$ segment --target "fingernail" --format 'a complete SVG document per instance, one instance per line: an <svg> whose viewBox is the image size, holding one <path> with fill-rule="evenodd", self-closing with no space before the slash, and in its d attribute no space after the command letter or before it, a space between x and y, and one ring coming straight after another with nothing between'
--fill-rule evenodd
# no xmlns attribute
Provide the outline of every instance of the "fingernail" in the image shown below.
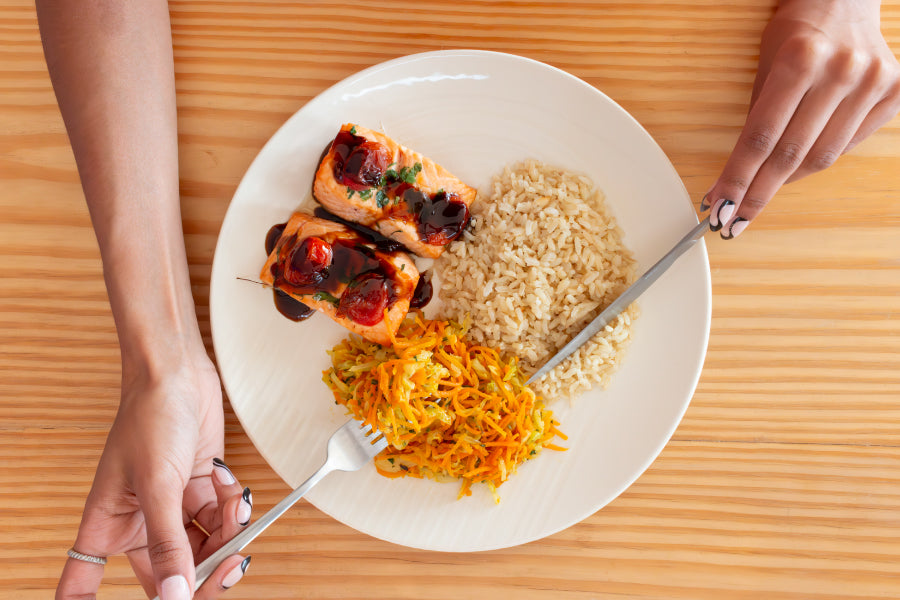
<svg viewBox="0 0 900 600"><path fill-rule="evenodd" d="M242 499L237 508L236 516L238 523L242 526L246 526L250 521L252 510L252 495L248 486L243 490Z"/></svg>
<svg viewBox="0 0 900 600"><path fill-rule="evenodd" d="M721 238L728 240L735 238L743 232L749 224L749 221L741 217L737 217L731 224L727 231L721 234Z"/></svg>
<svg viewBox="0 0 900 600"><path fill-rule="evenodd" d="M243 576L251 560L251 556L247 556L241 563L233 568L223 579L222 584L223 588L228 589L237 583Z"/></svg>
<svg viewBox="0 0 900 600"><path fill-rule="evenodd" d="M708 202L709 196L709 192L707 192L703 197L701 200L700 207L700 211L702 212L707 210L711 207L710 206Z"/></svg>
<svg viewBox="0 0 900 600"><path fill-rule="evenodd" d="M213 458L213 462L214 468L213 472L221 485L233 485L236 481L235 477L225 463L220 458Z"/></svg>
<svg viewBox="0 0 900 600"><path fill-rule="evenodd" d="M713 231L718 231L722 228L723 224L728 222L735 210L735 206L733 201L724 199L720 199L715 204L710 214L710 229Z"/></svg>
<svg viewBox="0 0 900 600"><path fill-rule="evenodd" d="M181 575L175 575L163 580L161 584L159 596L160 600L190 600L191 596L191 592L187 581L185 577Z"/></svg>

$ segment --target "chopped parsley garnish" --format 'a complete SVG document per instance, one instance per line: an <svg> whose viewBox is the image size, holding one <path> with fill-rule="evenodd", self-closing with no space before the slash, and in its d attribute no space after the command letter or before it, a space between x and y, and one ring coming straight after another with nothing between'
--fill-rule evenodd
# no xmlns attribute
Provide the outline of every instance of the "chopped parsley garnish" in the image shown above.
<svg viewBox="0 0 900 600"><path fill-rule="evenodd" d="M371 188L360 191L359 194L360 198L364 200L368 200L372 195L373 190L374 189Z"/></svg>
<svg viewBox="0 0 900 600"><path fill-rule="evenodd" d="M339 299L329 293L325 291L318 291L313 295L313 299L320 301L326 301L335 305L339 305Z"/></svg>
<svg viewBox="0 0 900 600"><path fill-rule="evenodd" d="M383 189L378 189L376 196L376 203L379 208L383 208L389 204L390 200L386 193L385 193Z"/></svg>
<svg viewBox="0 0 900 600"><path fill-rule="evenodd" d="M422 169L422 164L417 162L413 167L404 167L400 169L399 174L399 179L409 184L415 184L417 175Z"/></svg>
<svg viewBox="0 0 900 600"><path fill-rule="evenodd" d="M355 192L353 189L348 187L347 192L347 197L348 199L352 198L352 197Z"/></svg>
<svg viewBox="0 0 900 600"><path fill-rule="evenodd" d="M392 169L388 169L385 173L384 180L388 182L402 181L411 185L416 183L416 178L418 174L422 169L422 164L417 162L411 167L402 167L399 171Z"/></svg>
<svg viewBox="0 0 900 600"><path fill-rule="evenodd" d="M355 125L353 125L350 130L350 132L352 135L356 135L357 133Z"/></svg>

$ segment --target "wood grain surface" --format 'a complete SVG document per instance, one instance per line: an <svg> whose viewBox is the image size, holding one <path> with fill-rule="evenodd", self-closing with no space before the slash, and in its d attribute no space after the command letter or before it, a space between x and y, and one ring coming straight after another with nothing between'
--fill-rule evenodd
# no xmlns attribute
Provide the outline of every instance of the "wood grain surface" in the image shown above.
<svg viewBox="0 0 900 600"><path fill-rule="evenodd" d="M712 335L700 384L682 424L657 461L632 487L604 509L560 534L524 546L479 554L443 554L401 548L357 533L302 502L248 549L255 557L246 577L226 598L408 599L513 598L796 599L899 598L900 587L900 121L895 120L827 171L784 188L764 215L737 242L708 237L713 284ZM697 203L722 167L743 122L754 74L760 33L774 9L774 0L654 2L332 2L181 0L171 2L178 96L183 217L194 295L210 352L208 309L209 275L218 231L234 190L255 154L287 117L328 86L361 69L401 55L437 49L478 48L521 54L564 69L602 90L635 116L662 145ZM73 159L44 64L32 1L8 0L0 5L0 561L0 597L29 600L51 598L118 400L118 350L98 253ZM227 461L254 493L257 516L282 497L287 488L259 456L226 406ZM143 598L125 559L113 557L100 598ZM883 5L883 29L895 52L900 52L900 1Z"/></svg>

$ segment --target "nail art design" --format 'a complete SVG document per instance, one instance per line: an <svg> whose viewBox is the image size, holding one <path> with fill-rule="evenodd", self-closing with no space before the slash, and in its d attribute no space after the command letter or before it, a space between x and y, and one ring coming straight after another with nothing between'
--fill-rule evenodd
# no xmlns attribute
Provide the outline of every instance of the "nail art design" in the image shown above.
<svg viewBox="0 0 900 600"><path fill-rule="evenodd" d="M227 590L237 583L241 579L250 563L251 556L247 556L242 562L228 573L222 580L222 587Z"/></svg>
<svg viewBox="0 0 900 600"><path fill-rule="evenodd" d="M231 485L235 483L236 479L233 474L224 462L218 458L213 458L213 462L214 468L213 472L221 484L226 485Z"/></svg>
<svg viewBox="0 0 900 600"><path fill-rule="evenodd" d="M701 201L700 206L699 208L702 213L710 208L710 204L708 202L709 196L709 192L708 192L702 197Z"/></svg>
<svg viewBox="0 0 900 600"><path fill-rule="evenodd" d="M236 515L239 525L246 526L250 521L252 510L252 495L249 487L245 487L242 494L242 499L238 506Z"/></svg>
<svg viewBox="0 0 900 600"><path fill-rule="evenodd" d="M741 217L737 217L731 224L727 231L722 233L721 237L726 240L732 239L738 236L749 225L749 221Z"/></svg>
<svg viewBox="0 0 900 600"><path fill-rule="evenodd" d="M710 229L713 231L719 231L725 223L727 223L735 211L735 204L732 200L721 199L717 201L710 214Z"/></svg>

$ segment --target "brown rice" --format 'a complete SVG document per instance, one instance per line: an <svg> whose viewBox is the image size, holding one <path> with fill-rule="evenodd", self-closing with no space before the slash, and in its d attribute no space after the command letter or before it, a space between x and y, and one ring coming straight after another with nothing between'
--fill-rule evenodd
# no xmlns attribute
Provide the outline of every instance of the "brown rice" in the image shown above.
<svg viewBox="0 0 900 600"><path fill-rule="evenodd" d="M460 319L469 314L471 321L469 336L473 341L519 357L525 373L532 373L635 280L635 262L622 241L622 233L606 207L602 196L589 178L531 160L507 168L494 179L492 197L478 200L473 206L473 226L439 258L435 267L441 282L442 317ZM631 337L631 325L638 312L634 304L585 345L532 387L549 402L561 398L573 399L598 383L605 388Z"/></svg>

